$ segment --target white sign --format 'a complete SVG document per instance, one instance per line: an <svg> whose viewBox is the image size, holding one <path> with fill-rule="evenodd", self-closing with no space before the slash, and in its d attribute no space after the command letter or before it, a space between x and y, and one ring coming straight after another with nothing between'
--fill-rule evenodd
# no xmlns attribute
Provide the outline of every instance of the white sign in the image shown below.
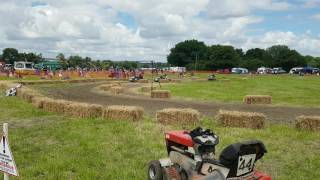
<svg viewBox="0 0 320 180"><path fill-rule="evenodd" d="M251 154L247 155L239 156L238 162L237 175L238 176L248 173L252 171L254 166L256 155L257 154Z"/></svg>
<svg viewBox="0 0 320 180"><path fill-rule="evenodd" d="M0 147L0 171L11 175L18 176L18 170L17 170L15 162L12 154L10 148L8 140L6 137L7 136L2 136Z"/></svg>

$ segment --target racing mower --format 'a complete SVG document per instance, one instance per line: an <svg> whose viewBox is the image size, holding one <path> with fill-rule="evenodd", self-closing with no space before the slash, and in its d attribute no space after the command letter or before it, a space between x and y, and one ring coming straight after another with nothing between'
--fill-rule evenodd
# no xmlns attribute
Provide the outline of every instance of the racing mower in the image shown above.
<svg viewBox="0 0 320 180"><path fill-rule="evenodd" d="M253 140L229 145L220 154L219 159L215 158L215 147L219 142L219 138L215 133L208 129L205 130L199 127L191 131L186 131L182 130L176 131L170 131L165 133L166 145L169 158L151 161L148 167L148 179L151 180L229 180L271 180L271 177L254 169L255 162L263 157L263 156L267 151L263 143L258 140Z"/></svg>

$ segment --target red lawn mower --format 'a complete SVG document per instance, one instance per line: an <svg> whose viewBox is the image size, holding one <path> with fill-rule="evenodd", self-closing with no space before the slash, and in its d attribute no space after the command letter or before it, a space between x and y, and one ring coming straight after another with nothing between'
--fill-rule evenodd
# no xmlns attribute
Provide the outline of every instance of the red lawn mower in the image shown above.
<svg viewBox="0 0 320 180"><path fill-rule="evenodd" d="M223 150L218 159L215 158L215 147L219 142L219 138L215 133L208 129L205 130L199 127L191 131L183 131L185 130L165 132L165 135L168 158L151 161L148 168L148 179L151 180L271 180L271 177L261 172L254 170L254 166L256 161L262 158L267 151L263 143L258 140L253 140L229 145Z"/></svg>

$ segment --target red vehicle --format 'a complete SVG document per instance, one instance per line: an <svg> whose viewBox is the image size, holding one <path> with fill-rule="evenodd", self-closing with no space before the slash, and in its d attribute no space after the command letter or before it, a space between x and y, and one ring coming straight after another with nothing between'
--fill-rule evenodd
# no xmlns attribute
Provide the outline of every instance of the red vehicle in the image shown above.
<svg viewBox="0 0 320 180"><path fill-rule="evenodd" d="M153 180L171 180L175 179L188 180L210 180L271 180L271 177L254 169L255 162L263 157L263 155L267 152L263 143L258 140L254 140L232 144L225 148L220 155L218 159L215 156L215 147L219 142L218 136L209 129L205 130L201 128L197 128L191 131L174 131L166 132L165 135L168 157L163 159L151 161L148 168L148 179Z"/></svg>

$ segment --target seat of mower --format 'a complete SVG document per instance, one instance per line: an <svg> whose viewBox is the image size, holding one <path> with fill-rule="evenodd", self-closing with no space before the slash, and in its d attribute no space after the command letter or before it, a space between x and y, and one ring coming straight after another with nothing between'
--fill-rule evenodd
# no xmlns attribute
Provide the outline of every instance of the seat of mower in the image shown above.
<svg viewBox="0 0 320 180"><path fill-rule="evenodd" d="M252 140L250 141L232 144L225 148L220 155L219 159L219 163L220 163L231 170L230 171L228 175L228 177L237 177L245 175L250 173L253 172L254 167L254 163L258 160L263 157L264 153L268 152L267 151L264 144L261 141L257 140Z"/></svg>

